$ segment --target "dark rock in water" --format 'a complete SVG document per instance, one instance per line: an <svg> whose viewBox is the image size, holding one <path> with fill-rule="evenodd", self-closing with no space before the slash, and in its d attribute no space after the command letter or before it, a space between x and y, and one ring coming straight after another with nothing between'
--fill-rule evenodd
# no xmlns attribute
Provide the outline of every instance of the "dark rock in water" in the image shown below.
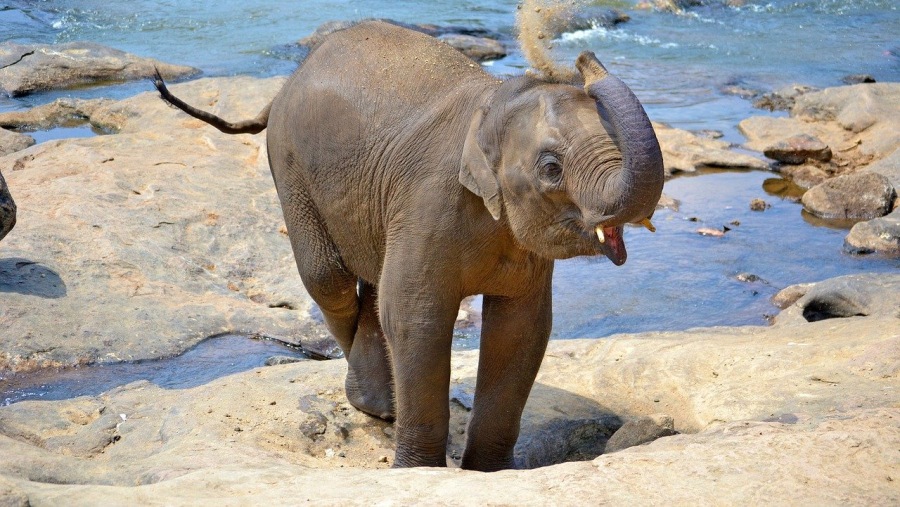
<svg viewBox="0 0 900 507"><path fill-rule="evenodd" d="M827 162L832 159L832 152L830 147L817 138L813 136L805 134L801 134L790 137L767 147L764 151L765 156L787 164L802 164L811 159L816 161Z"/></svg>
<svg viewBox="0 0 900 507"><path fill-rule="evenodd" d="M890 215L855 224L845 239L844 250L852 254L862 254L877 253L893 257L900 257L900 209L895 209Z"/></svg>
<svg viewBox="0 0 900 507"><path fill-rule="evenodd" d="M631 447L646 444L662 437L675 435L674 422L670 416L660 415L661 416L643 417L628 421L610 437L604 450L604 454L613 453Z"/></svg>
<svg viewBox="0 0 900 507"><path fill-rule="evenodd" d="M842 83L850 85L868 83L874 83L876 82L875 78L870 75L866 74L853 74L842 77Z"/></svg>
<svg viewBox="0 0 900 507"><path fill-rule="evenodd" d="M12 230L16 223L16 205L11 196L7 184L1 172L0 175L0 241Z"/></svg>
<svg viewBox="0 0 900 507"><path fill-rule="evenodd" d="M88 42L74 42L56 45L35 44L31 45L22 45L11 42L0 43L0 91L12 96L20 96L43 90L62 89L148 78L154 75L156 68L167 80L198 74L199 70L191 67L172 65L153 59L139 57L119 50Z"/></svg>
<svg viewBox="0 0 900 507"><path fill-rule="evenodd" d="M780 168L780 173L796 185L804 189L808 189L824 182L829 178L829 174L823 170L813 165L785 165Z"/></svg>
<svg viewBox="0 0 900 507"><path fill-rule="evenodd" d="M764 211L771 206L763 200L758 198L754 199L750 202L750 207L751 211Z"/></svg>
<svg viewBox="0 0 900 507"><path fill-rule="evenodd" d="M848 218L871 219L886 215L891 209L895 193L894 189L887 177L880 174L868 172L863 172L838 177L824 182L812 188L803 195L802 202L807 211L822 218L832 218L841 219Z"/></svg>
<svg viewBox="0 0 900 507"><path fill-rule="evenodd" d="M0 156L16 152L24 149L35 144L35 140L31 137L26 135L10 131L0 128Z"/></svg>
<svg viewBox="0 0 900 507"><path fill-rule="evenodd" d="M788 111L793 107L796 99L802 95L817 90L816 88L804 85L794 84L769 93L763 94L754 100L753 106L760 109L765 109L771 111L775 111L779 110Z"/></svg>
<svg viewBox="0 0 900 507"><path fill-rule="evenodd" d="M460 34L449 34L438 37L442 41L461 52L470 58L478 62L494 60L505 57L508 54L504 46L498 41L489 38Z"/></svg>
<svg viewBox="0 0 900 507"><path fill-rule="evenodd" d="M768 284L768 282L757 275L750 273L743 272L745 273L739 273L735 278L739 281L745 283L757 283Z"/></svg>
<svg viewBox="0 0 900 507"><path fill-rule="evenodd" d="M409 24L390 19L376 19L370 18L357 21L336 20L323 23L310 35L299 40L297 44L311 49L321 44L326 36L334 32L352 27L362 22L376 20L414 30L440 39L457 49L476 61L482 61L501 58L507 55L507 51L501 42L502 36L498 33L483 29L457 26L441 26L429 24Z"/></svg>

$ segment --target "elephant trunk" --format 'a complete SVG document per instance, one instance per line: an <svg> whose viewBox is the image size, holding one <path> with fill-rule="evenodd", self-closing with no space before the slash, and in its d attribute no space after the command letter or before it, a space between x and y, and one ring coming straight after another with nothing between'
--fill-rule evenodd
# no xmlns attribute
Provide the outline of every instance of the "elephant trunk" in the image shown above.
<svg viewBox="0 0 900 507"><path fill-rule="evenodd" d="M586 93L595 100L599 114L611 127L614 140L622 156L622 168L603 186L605 194L600 197L605 209L596 210L598 215L591 217L594 226L613 227L628 223L640 222L652 215L662 191L664 180L663 159L658 141L650 121L638 99L624 82L609 73L592 52L584 51L577 59L576 66L584 78Z"/></svg>

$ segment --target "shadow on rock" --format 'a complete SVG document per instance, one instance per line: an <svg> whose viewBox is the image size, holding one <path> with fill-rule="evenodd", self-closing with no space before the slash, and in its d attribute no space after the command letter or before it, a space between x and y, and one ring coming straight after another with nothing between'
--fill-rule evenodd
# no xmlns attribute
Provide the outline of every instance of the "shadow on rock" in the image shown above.
<svg viewBox="0 0 900 507"><path fill-rule="evenodd" d="M36 262L21 258L0 259L0 293L16 293L52 299L57 299L66 296L67 292L66 285L57 272Z"/></svg>

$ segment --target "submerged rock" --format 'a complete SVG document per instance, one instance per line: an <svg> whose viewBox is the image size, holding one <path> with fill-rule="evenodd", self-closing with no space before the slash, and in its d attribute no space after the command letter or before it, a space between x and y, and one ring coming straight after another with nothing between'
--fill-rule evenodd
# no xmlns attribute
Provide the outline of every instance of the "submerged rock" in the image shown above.
<svg viewBox="0 0 900 507"><path fill-rule="evenodd" d="M855 218L864 219L871 219L883 216L891 210L895 195L894 189L887 177L871 172L863 172L830 179L812 188L805 193L801 200L806 210L821 218L851 219Z"/></svg>
<svg viewBox="0 0 900 507"><path fill-rule="evenodd" d="M139 57L119 50L88 42L74 42L55 45L36 44L22 45L11 42L0 43L0 91L12 96L24 95L43 90L65 89L88 85L105 84L152 77L157 69L166 78L170 79L198 74L199 70L191 67L172 65L153 59Z"/></svg>

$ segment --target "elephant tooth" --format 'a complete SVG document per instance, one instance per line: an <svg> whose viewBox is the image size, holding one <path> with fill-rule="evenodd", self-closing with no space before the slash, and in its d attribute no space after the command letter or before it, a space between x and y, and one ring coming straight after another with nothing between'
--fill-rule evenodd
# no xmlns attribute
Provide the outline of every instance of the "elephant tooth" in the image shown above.
<svg viewBox="0 0 900 507"><path fill-rule="evenodd" d="M651 232L655 233L656 229L651 222L649 218L646 218L640 221L641 226L642 225Z"/></svg>
<svg viewBox="0 0 900 507"><path fill-rule="evenodd" d="M595 230L600 243L603 244L605 243L605 236L604 234L602 225L598 225Z"/></svg>

